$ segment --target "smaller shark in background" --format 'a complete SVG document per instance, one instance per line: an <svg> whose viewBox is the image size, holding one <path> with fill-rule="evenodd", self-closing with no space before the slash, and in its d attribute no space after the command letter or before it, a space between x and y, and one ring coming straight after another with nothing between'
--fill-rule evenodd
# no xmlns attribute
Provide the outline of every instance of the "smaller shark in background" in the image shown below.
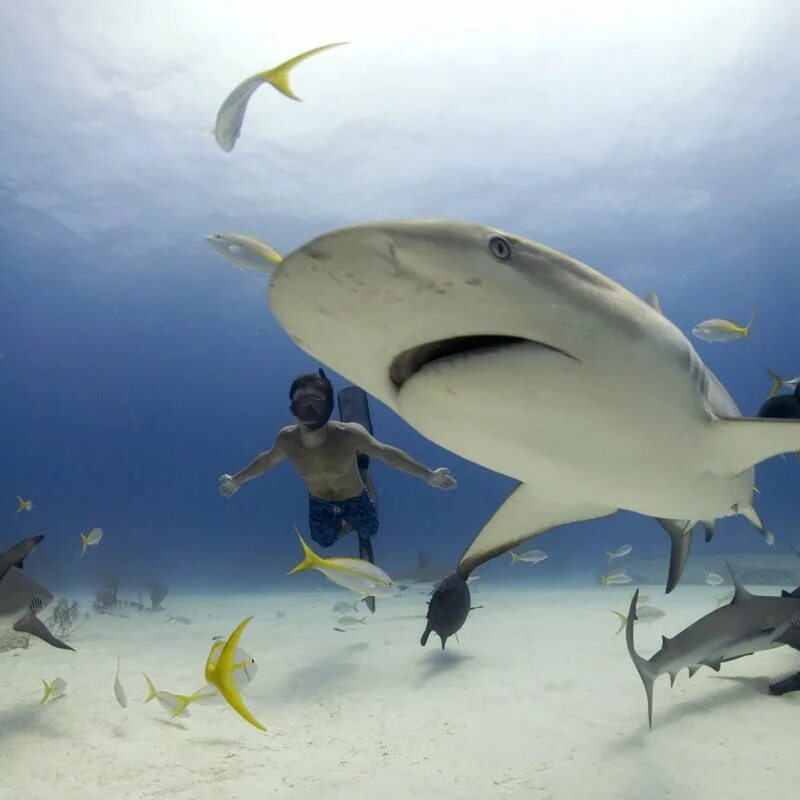
<svg viewBox="0 0 800 800"><path fill-rule="evenodd" d="M421 550L418 554L418 566L394 578L397 585L439 583L453 573L453 568L432 563L428 552Z"/></svg>
<svg viewBox="0 0 800 800"><path fill-rule="evenodd" d="M800 588L790 593L784 591L781 597L752 595L738 580L731 570L735 591L730 603L704 616L670 639L663 637L662 648L649 659L642 658L634 649L634 625L639 591L634 592L626 626L626 638L629 654L643 682L647 697L649 726L652 731L653 684L660 675L669 674L672 686L680 669L687 667L691 678L702 665L719 672L721 663L785 644L800 648Z"/></svg>
<svg viewBox="0 0 800 800"><path fill-rule="evenodd" d="M44 538L41 534L21 541L0 555L0 628L10 627L14 630L36 636L52 646L63 649L74 650L73 648L56 638L36 616L53 601L53 595L23 572L23 561Z"/></svg>

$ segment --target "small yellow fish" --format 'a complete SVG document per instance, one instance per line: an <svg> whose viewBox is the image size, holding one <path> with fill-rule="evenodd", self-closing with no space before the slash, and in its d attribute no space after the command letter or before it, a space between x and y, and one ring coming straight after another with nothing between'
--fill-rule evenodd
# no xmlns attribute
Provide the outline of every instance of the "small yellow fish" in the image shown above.
<svg viewBox="0 0 800 800"><path fill-rule="evenodd" d="M143 702L146 703L156 699L170 714L173 718L183 714L189 717L190 713L187 707L190 703L202 698L203 695L199 692L189 695L180 695L169 692L157 690L155 686L147 674L143 673L148 687L148 694Z"/></svg>
<svg viewBox="0 0 800 800"><path fill-rule="evenodd" d="M29 511L33 509L33 502L29 499L26 500L19 496L17 496L18 504L17 512L15 513L20 513L22 511Z"/></svg>
<svg viewBox="0 0 800 800"><path fill-rule="evenodd" d="M295 527L295 529L304 551L304 559L290 571L289 575L309 569L317 569L333 582L357 593L360 597L379 596L394 596L397 591L390 577L381 569L367 560L341 557L324 558L312 551Z"/></svg>
<svg viewBox="0 0 800 800"><path fill-rule="evenodd" d="M206 664L205 675L207 682L217 689L232 708L251 724L262 731L267 729L254 718L242 700L235 678L235 672L238 666L235 662L236 649L240 638L245 628L254 617L250 616L244 619L236 628L220 650L219 646L222 642L217 642L213 645Z"/></svg>
<svg viewBox="0 0 800 800"><path fill-rule="evenodd" d="M712 342L729 342L741 338L748 338L752 324L756 314L756 310L754 309L747 325L743 326L726 319L710 319L702 322L695 326L692 331L693 335L705 341Z"/></svg>
<svg viewBox="0 0 800 800"><path fill-rule="evenodd" d="M290 87L289 80L289 73L295 66L316 54L347 43L339 42L311 49L292 58L275 67L256 74L248 78L233 89L223 102L218 112L214 132L217 143L226 153L232 151L240 134L247 106L252 95L263 83L269 83L276 89L291 99L300 100Z"/></svg>
<svg viewBox="0 0 800 800"><path fill-rule="evenodd" d="M273 272L275 265L283 260L280 254L266 242L256 237L245 234L233 233L215 233L205 237L206 241L213 250L237 267L262 272L269 275Z"/></svg>
<svg viewBox="0 0 800 800"><path fill-rule="evenodd" d="M103 531L99 528L93 528L89 533L85 535L82 532L80 535L82 542L80 557L84 556L88 546L93 546L99 543L103 536Z"/></svg>
<svg viewBox="0 0 800 800"><path fill-rule="evenodd" d="M49 686L45 679L41 679L44 686L44 694L39 704L42 705L51 697L55 699L63 694L67 684L61 677L56 677Z"/></svg>
<svg viewBox="0 0 800 800"><path fill-rule="evenodd" d="M605 585L623 585L632 582L632 578L623 571L623 572L608 574L601 576L601 582Z"/></svg>
<svg viewBox="0 0 800 800"><path fill-rule="evenodd" d="M772 386L767 398L767 400L777 395L780 390L786 388L795 391L800 383L800 376L789 379L785 379L771 369L767 368L766 369L772 381Z"/></svg>

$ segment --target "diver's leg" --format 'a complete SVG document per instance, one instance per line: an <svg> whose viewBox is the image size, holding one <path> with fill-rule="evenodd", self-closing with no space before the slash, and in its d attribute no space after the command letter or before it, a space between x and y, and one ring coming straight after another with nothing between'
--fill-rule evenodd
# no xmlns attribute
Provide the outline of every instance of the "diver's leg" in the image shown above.
<svg viewBox="0 0 800 800"><path fill-rule="evenodd" d="M379 523L377 510L367 490L359 496L343 503L343 517L352 529L357 530L359 538L370 539L378 533Z"/></svg>
<svg viewBox="0 0 800 800"><path fill-rule="evenodd" d="M309 496L309 523L310 535L315 542L322 547L329 547L335 543L340 536L342 510L340 506L332 502Z"/></svg>
<svg viewBox="0 0 800 800"><path fill-rule="evenodd" d="M783 680L770 685L769 688L770 693L776 695L780 695L795 691L800 691L800 672Z"/></svg>

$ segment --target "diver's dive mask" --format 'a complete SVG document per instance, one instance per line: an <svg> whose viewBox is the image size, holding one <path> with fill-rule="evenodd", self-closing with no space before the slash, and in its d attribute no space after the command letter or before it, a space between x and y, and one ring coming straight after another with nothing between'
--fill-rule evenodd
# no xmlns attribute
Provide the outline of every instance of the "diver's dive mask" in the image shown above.
<svg viewBox="0 0 800 800"><path fill-rule="evenodd" d="M333 406L325 396L317 393L308 393L295 397L290 406L290 411L299 421L303 427L310 431L319 430L328 422L332 414Z"/></svg>

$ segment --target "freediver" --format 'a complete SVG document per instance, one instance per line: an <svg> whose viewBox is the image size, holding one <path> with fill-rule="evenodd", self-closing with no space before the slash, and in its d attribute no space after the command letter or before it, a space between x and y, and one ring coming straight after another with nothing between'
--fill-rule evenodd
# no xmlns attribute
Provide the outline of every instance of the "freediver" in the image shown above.
<svg viewBox="0 0 800 800"><path fill-rule="evenodd" d="M289 408L297 423L280 429L272 447L259 455L238 473L220 475L219 492L226 497L233 495L242 484L267 472L286 459L302 477L309 494L308 508L310 535L320 547L330 547L354 528L361 539L370 539L376 535L379 525L375 503L368 487L364 456L372 456L392 467L424 480L433 487L445 490L456 489L457 482L446 468L429 469L402 450L377 440L361 424L331 420L334 404L333 387L323 370L301 375L292 382L289 393L291 403Z"/></svg>

